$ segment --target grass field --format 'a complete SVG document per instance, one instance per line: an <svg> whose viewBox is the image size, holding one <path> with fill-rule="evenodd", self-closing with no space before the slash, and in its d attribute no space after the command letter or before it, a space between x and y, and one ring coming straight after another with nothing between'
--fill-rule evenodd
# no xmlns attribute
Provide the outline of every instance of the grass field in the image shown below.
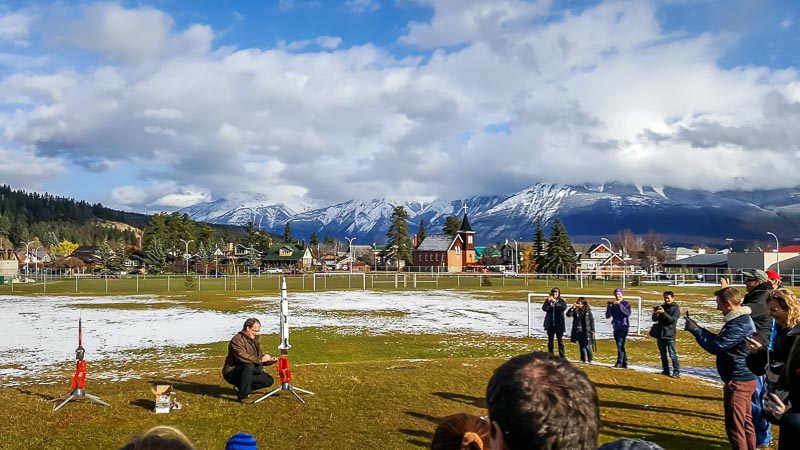
<svg viewBox="0 0 800 450"><path fill-rule="evenodd" d="M236 403L234 390L223 381L219 371L226 351L227 341L176 347L142 345L134 357L93 361L88 353L89 372L86 390L112 404L109 408L82 399L53 412L54 402L68 394L75 361L66 360L50 364L44 374L33 379L7 377L0 393L0 411L6 419L0 425L0 449L45 448L59 449L82 448L114 449L123 445L131 436L158 424L174 425L188 434L203 449L221 449L229 436L242 430L254 434L264 448L427 448L439 418L461 411L485 416L484 388L493 370L506 359L522 352L545 349L543 340L462 332L428 334L417 332L342 332L336 326L301 328L298 323L292 332L291 366L295 385L315 392L304 405L285 392L252 406ZM659 366L658 353L651 339L643 337L629 340L630 359L644 370L615 370L606 365L614 362L615 348L611 340L600 340L595 365L581 365L598 388L603 424L601 443L626 436L653 440L667 449L728 449L724 433L720 384L695 376L676 380L646 371L648 366ZM79 308L190 308L198 310L248 313L264 301L254 297L277 294L277 281L274 289L246 291L190 290L169 293L170 303L116 305L111 297L108 303L80 304ZM552 283L532 282L527 286L512 282L506 286L449 287L456 297L461 292L493 300L524 301L526 292L545 292ZM707 301L714 288L673 288L682 307L709 321L718 320ZM151 384L172 382L185 409L167 414L154 415ZM686 332L679 332L678 350L686 367L713 367L713 358L701 351ZM625 294L644 296L648 309L658 301L660 287L629 288ZM343 320L358 314L391 320L393 311L358 312L343 310L331 313ZM605 294L614 286L592 286L582 290L559 282L564 293ZM276 335L261 335L262 348L269 353L278 344ZM114 295L135 293L130 279L116 280L120 288ZM80 292L105 296L104 280L97 280L96 292ZM568 358L578 360L576 344L567 344ZM289 279L290 293L302 289L297 279ZM28 285L34 298L48 295L35 293L38 285ZM341 278L328 283L348 283ZM393 292L393 286L381 290Z"/></svg>

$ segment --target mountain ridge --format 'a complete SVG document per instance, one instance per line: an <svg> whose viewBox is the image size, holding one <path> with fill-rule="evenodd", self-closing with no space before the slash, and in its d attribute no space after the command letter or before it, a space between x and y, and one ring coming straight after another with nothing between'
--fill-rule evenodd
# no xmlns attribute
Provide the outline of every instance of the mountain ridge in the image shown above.
<svg viewBox="0 0 800 450"><path fill-rule="evenodd" d="M667 242L682 244L725 243L725 238L766 240L766 232L771 231L790 239L800 235L800 189L714 192L663 187L638 186L615 183L582 186L546 183L536 183L511 194L475 196L462 199L438 199L428 203L402 202L379 198L368 200L351 200L298 213L281 204L260 204L258 199L231 201L220 199L182 209L194 220L235 225L243 225L250 221L267 231L281 235L287 222L291 223L293 235L304 239L314 232L320 237L354 237L362 244L385 243L393 209L402 204L409 214L409 231L417 232L420 220L424 220L428 234L439 234L447 216L462 216L465 203L478 244L483 244L515 239L530 241L538 219L547 233L557 217L564 224L574 241L595 241L602 237L612 237L618 231L627 228L638 234L644 234L651 230L664 235Z"/></svg>

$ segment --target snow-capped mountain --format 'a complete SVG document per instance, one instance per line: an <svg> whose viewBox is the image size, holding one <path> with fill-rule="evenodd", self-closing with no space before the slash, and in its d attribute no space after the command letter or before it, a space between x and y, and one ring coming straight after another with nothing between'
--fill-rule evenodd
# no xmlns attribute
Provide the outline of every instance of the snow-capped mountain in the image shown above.
<svg viewBox="0 0 800 450"><path fill-rule="evenodd" d="M242 225L251 220L262 229L282 235L286 222L290 222L294 237L306 238L315 231L321 240L326 235L338 238L355 237L360 244L385 243L392 212L396 206L403 205L409 215L409 231L417 232L420 220L424 220L428 234L439 234L447 216L463 216L463 205L467 205L469 218L478 243L492 243L508 239L531 240L537 220L541 220L546 234L557 217L563 222L574 241L583 242L612 236L618 231L627 228L640 235L652 230L664 235L670 243L724 243L725 238L767 240L766 230L784 236L787 241L800 235L800 190L793 189L747 192L730 191L715 193L705 191L612 184L593 186L574 186L538 183L510 195L481 196L455 200L440 199L430 203L399 203L384 199L353 200L296 214L282 205L266 205L256 197L236 202L221 199L183 209L193 220Z"/></svg>

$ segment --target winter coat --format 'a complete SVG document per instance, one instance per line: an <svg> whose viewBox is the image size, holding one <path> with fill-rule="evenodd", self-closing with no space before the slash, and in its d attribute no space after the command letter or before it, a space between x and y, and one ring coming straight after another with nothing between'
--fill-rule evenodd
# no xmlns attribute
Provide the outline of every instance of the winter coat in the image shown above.
<svg viewBox="0 0 800 450"><path fill-rule="evenodd" d="M606 310L605 317L608 318L612 318L612 326L614 331L628 331L629 327L629 322L628 318L631 313L631 306L627 301L623 300L618 303L609 302Z"/></svg>
<svg viewBox="0 0 800 450"><path fill-rule="evenodd" d="M785 363L788 359L792 346L797 336L788 334L792 327L781 327L776 324L776 332L775 337L772 343L772 350L768 350L767 346L761 346L757 352L749 354L746 359L748 368L757 376L765 375L766 371L765 369L769 355L769 361L772 363L777 362L781 362Z"/></svg>
<svg viewBox="0 0 800 450"><path fill-rule="evenodd" d="M563 334L565 331L565 318L564 313L567 308L566 302L560 297L554 302L546 300L542 306L542 310L546 312L543 324L545 331L552 331L558 334Z"/></svg>
<svg viewBox="0 0 800 450"><path fill-rule="evenodd" d="M757 286L743 297L741 304L750 308L752 312L750 315L755 325L757 331L761 336L763 342L768 342L771 335L773 318L768 315L768 308L766 304L772 287L769 282L763 282Z"/></svg>
<svg viewBox="0 0 800 450"><path fill-rule="evenodd" d="M578 342L578 337L581 332L588 337L595 332L595 323L591 310L583 308L577 309L572 307L566 311L566 317L573 317L573 319L570 336L570 342Z"/></svg>
<svg viewBox="0 0 800 450"><path fill-rule="evenodd" d="M748 307L742 306L730 312L725 317L726 321L719 333L715 334L703 328L697 328L691 332L701 347L710 353L716 355L716 364L718 373L723 382L736 381L746 381L755 380L756 376L747 368L746 358L749 353L746 338L755 332L755 325L750 315L751 311Z"/></svg>
<svg viewBox="0 0 800 450"><path fill-rule="evenodd" d="M231 338L228 348L228 352L223 369L223 374L226 375L232 371L237 366L245 364L252 364L259 367L263 366L262 360L263 352L261 351L259 341L249 338L242 330Z"/></svg>
<svg viewBox="0 0 800 450"><path fill-rule="evenodd" d="M660 306L665 310L662 314L653 313L652 320L656 323L653 325L655 337L663 339L676 339L676 325L680 315L680 310L678 305L674 302L670 304L665 303Z"/></svg>
<svg viewBox="0 0 800 450"><path fill-rule="evenodd" d="M791 448L796 448L797 442L800 441L800 409L795 405L800 405L800 337L800 323L789 331L787 335L794 338L788 358L784 366L783 376L788 384L789 396L789 400L792 404L792 408L787 411L777 422L780 427L780 431L778 447L779 450L788 450Z"/></svg>

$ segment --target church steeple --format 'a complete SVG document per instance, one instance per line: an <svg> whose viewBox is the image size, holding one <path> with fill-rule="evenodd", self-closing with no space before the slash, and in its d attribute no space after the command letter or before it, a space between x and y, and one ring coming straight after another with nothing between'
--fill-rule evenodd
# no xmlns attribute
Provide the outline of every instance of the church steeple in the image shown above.
<svg viewBox="0 0 800 450"><path fill-rule="evenodd" d="M469 223L467 213L467 205L463 205L464 213L461 223L461 225L457 233L462 239L464 243L463 261L463 266L471 265L475 263L475 252L474 235L475 233L472 229Z"/></svg>

